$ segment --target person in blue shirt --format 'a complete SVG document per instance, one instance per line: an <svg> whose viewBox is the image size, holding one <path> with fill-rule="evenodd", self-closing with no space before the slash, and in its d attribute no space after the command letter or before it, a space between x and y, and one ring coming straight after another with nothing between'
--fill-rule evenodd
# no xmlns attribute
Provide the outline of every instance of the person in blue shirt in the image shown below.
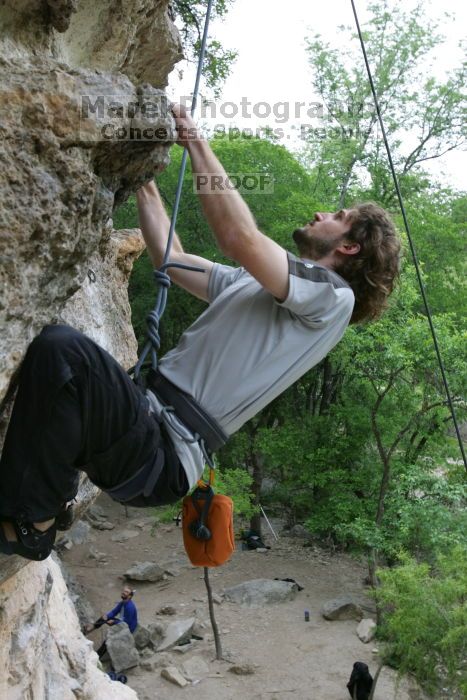
<svg viewBox="0 0 467 700"><path fill-rule="evenodd" d="M134 590L128 587L124 587L121 593L121 601L110 611L102 616L105 623L110 625L125 622L128 626L131 633L134 633L138 623L137 616L137 609L135 604L133 601Z"/></svg>
<svg viewBox="0 0 467 700"><path fill-rule="evenodd" d="M110 611L101 616L96 622L88 626L85 630L86 634L95 629L99 628L105 624L110 625L118 624L123 622L127 624L129 629L132 634L135 632L138 622L136 605L133 601L134 590L127 586L122 589L121 596L121 601L117 603L115 607ZM107 651L105 640L97 650L97 653L100 659Z"/></svg>

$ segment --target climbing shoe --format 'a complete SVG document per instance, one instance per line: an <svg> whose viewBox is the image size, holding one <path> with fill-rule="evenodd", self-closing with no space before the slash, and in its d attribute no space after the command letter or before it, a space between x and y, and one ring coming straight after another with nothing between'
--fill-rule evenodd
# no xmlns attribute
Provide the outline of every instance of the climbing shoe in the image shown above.
<svg viewBox="0 0 467 700"><path fill-rule="evenodd" d="M9 518L8 520L14 528L17 539L17 541L9 541L6 536L3 528L0 524L0 552L9 555L16 554L30 560L40 561L46 559L50 554L53 548L57 529L55 523L44 532L40 531L31 524Z"/></svg>
<svg viewBox="0 0 467 700"><path fill-rule="evenodd" d="M55 518L55 522L57 530L61 531L65 531L70 529L73 523L74 517L74 510L72 504L64 503L60 511Z"/></svg>

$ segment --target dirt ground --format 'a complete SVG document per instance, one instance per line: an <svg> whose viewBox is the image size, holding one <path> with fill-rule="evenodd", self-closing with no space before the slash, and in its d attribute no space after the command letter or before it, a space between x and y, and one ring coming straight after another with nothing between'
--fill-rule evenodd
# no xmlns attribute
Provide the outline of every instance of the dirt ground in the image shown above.
<svg viewBox="0 0 467 700"><path fill-rule="evenodd" d="M160 668L150 671L138 668L127 670L128 683L137 693L140 700L174 700L189 696L190 700L288 700L345 700L349 698L346 685L355 660L366 662L373 674L378 666L377 641L364 644L356 636L356 621L325 621L320 613L323 602L348 593L362 606L367 617L374 617L374 606L363 583L366 571L364 564L342 554L334 555L316 548L303 546L303 541L279 535L278 543L268 534L265 539L272 548L266 552L242 551L240 542L230 562L210 573L214 593L221 593L224 588L255 578L293 578L304 587L294 601L260 608L246 608L226 602L215 606L216 619L220 630L225 661L216 661L202 569L192 567L184 552L181 530L174 525L160 524L152 528L148 511L125 508L102 495L97 502L116 529L102 531L93 529L85 544L74 546L63 554L64 563L87 592L88 599L98 615L112 608L118 600L124 573L134 562L151 561L171 569L173 575L158 583L133 582L140 624L146 625L155 621L169 622L177 618L157 614L163 606L174 606L178 619L194 616L205 625L205 637L187 654L171 653L174 665L180 666L188 656L200 656L209 664L210 672L197 683L180 688L162 678ZM398 685L395 673L386 666L381 672L374 700L419 700L423 697L413 684L405 679ZM255 671L252 675L236 675L228 670L233 664L253 664ZM110 537L123 530L131 530L139 534L123 543L112 541ZM107 562L97 562L89 556L91 548L106 555ZM101 643L102 629L91 634L96 648ZM310 622L304 620L305 608L310 611Z"/></svg>

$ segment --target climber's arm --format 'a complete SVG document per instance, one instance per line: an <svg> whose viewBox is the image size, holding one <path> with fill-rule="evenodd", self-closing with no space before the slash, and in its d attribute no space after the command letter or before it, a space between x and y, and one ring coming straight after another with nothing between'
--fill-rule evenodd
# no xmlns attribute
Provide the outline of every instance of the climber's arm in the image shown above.
<svg viewBox="0 0 467 700"><path fill-rule="evenodd" d="M136 192L140 225L151 260L157 269L162 263L167 243L170 224L165 208L155 183L151 181L146 184ZM208 282L213 263L203 258L185 252L178 236L175 233L169 261L193 265L204 269L205 273L195 272L173 268L169 268L168 273L173 281L179 286L196 296L204 300L208 300Z"/></svg>
<svg viewBox="0 0 467 700"><path fill-rule="evenodd" d="M190 155L195 182L205 217L213 232L220 250L247 270L259 283L279 300L283 301L287 298L289 287L289 274L287 252L273 240L259 231L251 211L239 193L230 185L227 174L208 144L196 130L196 125L181 105L173 105L172 110L175 116L179 137L179 144L186 147ZM218 191L218 182L225 183L222 191Z"/></svg>
<svg viewBox="0 0 467 700"><path fill-rule="evenodd" d="M113 609L102 616L102 619L108 624L112 624L112 623L114 619L119 613L122 607L123 603L119 602Z"/></svg>

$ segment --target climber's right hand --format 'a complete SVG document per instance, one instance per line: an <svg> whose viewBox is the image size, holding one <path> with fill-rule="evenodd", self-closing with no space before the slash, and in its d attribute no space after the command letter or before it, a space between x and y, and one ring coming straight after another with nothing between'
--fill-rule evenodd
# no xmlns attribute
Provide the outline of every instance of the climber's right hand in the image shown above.
<svg viewBox="0 0 467 700"><path fill-rule="evenodd" d="M177 143L184 147L189 147L190 142L201 139L201 134L195 122L185 107L182 105L174 103L171 106L172 113L175 119L178 136Z"/></svg>

